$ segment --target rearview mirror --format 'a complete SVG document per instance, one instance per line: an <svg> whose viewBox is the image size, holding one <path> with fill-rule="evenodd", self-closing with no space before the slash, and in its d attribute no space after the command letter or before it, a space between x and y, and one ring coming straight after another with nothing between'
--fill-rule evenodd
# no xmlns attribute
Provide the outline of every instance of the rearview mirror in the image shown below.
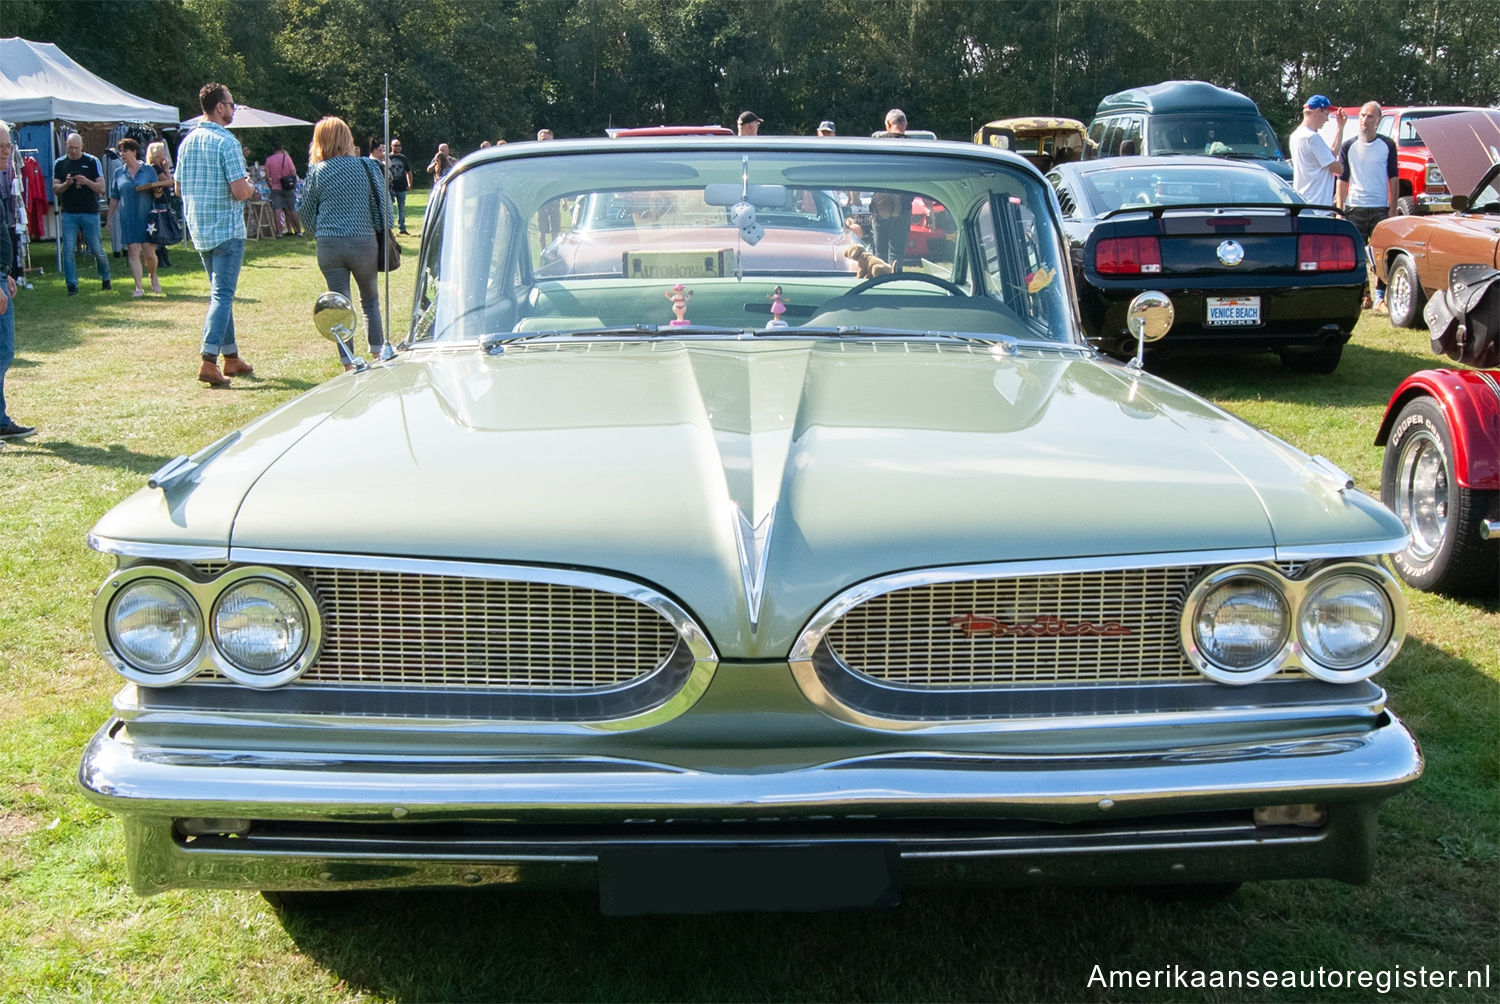
<svg viewBox="0 0 1500 1004"><path fill-rule="evenodd" d="M1175 320L1175 310L1169 297L1158 291L1147 290L1137 295L1131 302L1127 310L1127 327L1137 343L1136 355L1130 364L1132 368L1140 370L1143 366L1145 344L1159 340L1167 334Z"/></svg>
<svg viewBox="0 0 1500 1004"><path fill-rule="evenodd" d="M790 193L785 185L752 185L744 186L732 183L711 183L706 186L704 192L705 202L710 205L727 207L746 200L754 207L764 209L777 209L786 207Z"/></svg>
<svg viewBox="0 0 1500 1004"><path fill-rule="evenodd" d="M337 292L327 291L318 296L313 309L313 323L319 334L333 342L338 348L341 361L348 367L364 370L366 363L353 355L353 339L358 327L357 315L350 298Z"/></svg>

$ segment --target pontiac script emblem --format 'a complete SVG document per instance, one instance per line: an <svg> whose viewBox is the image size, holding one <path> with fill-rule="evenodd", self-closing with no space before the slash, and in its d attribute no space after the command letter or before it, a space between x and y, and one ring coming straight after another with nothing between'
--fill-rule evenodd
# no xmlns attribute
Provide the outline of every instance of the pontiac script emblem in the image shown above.
<svg viewBox="0 0 1500 1004"><path fill-rule="evenodd" d="M1222 264L1229 266L1239 265L1244 259L1244 247L1235 240L1226 239L1217 246L1217 255Z"/></svg>
<svg viewBox="0 0 1500 1004"><path fill-rule="evenodd" d="M1028 623L1012 624L995 617L970 613L950 620L949 624L968 638L985 636L996 637L1065 637L1088 636L1127 636L1134 633L1118 621L1095 622L1086 620L1074 621L1051 615L1038 615Z"/></svg>

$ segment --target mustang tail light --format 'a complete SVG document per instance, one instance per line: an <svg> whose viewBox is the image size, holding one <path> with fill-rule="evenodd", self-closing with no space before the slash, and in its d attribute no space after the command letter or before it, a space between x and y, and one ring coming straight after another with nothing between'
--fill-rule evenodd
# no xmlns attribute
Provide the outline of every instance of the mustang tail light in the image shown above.
<svg viewBox="0 0 1500 1004"><path fill-rule="evenodd" d="M1131 275L1161 273L1162 263L1159 240L1155 236L1102 239L1095 245L1095 271L1105 275Z"/></svg>
<svg viewBox="0 0 1500 1004"><path fill-rule="evenodd" d="M1297 261L1299 271L1345 271L1356 267L1356 253L1354 240L1346 235L1328 234L1301 234L1298 239Z"/></svg>

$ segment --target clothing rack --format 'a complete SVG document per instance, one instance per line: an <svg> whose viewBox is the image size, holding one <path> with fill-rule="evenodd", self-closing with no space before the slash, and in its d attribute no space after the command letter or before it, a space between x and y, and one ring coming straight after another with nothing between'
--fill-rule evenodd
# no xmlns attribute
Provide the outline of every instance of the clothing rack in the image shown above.
<svg viewBox="0 0 1500 1004"><path fill-rule="evenodd" d="M19 284L25 288L31 288L24 278L26 274L33 271L44 273L42 267L31 265L29 229L25 222L25 189L22 180L22 168L27 155L38 158L40 151L35 148L15 148L9 165L12 181L12 190L9 194L16 209L12 223L14 227L13 237L15 261L20 273Z"/></svg>

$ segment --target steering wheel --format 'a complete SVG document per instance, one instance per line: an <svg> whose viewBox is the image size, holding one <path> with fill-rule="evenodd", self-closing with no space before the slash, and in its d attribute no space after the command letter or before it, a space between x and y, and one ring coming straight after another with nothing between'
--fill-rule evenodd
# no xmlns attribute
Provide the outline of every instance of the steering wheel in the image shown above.
<svg viewBox="0 0 1500 1004"><path fill-rule="evenodd" d="M937 286L951 295L968 297L968 292L949 280L930 274L919 272L894 272L875 276L865 280L849 290L845 296L858 295L883 284L900 281L923 281Z"/></svg>

